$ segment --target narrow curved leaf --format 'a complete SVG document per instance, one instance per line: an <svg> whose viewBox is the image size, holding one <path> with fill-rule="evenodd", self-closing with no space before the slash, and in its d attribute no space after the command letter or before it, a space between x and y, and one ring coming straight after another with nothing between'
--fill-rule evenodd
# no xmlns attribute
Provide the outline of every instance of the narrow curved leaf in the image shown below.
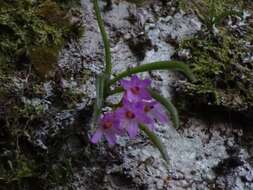
<svg viewBox="0 0 253 190"><path fill-rule="evenodd" d="M108 37L108 36L105 29L104 24L102 17L100 13L98 2L98 0L93 0L94 8L97 20L102 37L105 50L105 61L106 65L105 72L110 78L111 74L112 67L111 58L110 43Z"/></svg>
<svg viewBox="0 0 253 190"><path fill-rule="evenodd" d="M105 84L106 78L104 74L101 74L100 76L99 74L96 80L96 100L94 105L93 118L93 124L95 124L97 120L99 115L100 115L102 107L103 107L104 96Z"/></svg>
<svg viewBox="0 0 253 190"><path fill-rule="evenodd" d="M179 119L178 112L176 108L172 103L171 101L165 98L158 93L151 89L149 89L149 91L150 95L164 106L170 114L170 116L174 125L175 128L179 128Z"/></svg>
<svg viewBox="0 0 253 190"><path fill-rule="evenodd" d="M105 94L108 96L120 93L124 92L124 91L123 87L116 87L115 89L108 92L108 94Z"/></svg>
<svg viewBox="0 0 253 190"><path fill-rule="evenodd" d="M157 147L161 154L163 159L169 164L170 159L169 158L168 154L167 153L166 147L164 145L161 141L159 137L156 136L154 132L150 131L145 125L141 124L140 126L139 124L139 127L148 137L153 144Z"/></svg>
<svg viewBox="0 0 253 190"><path fill-rule="evenodd" d="M176 61L157 61L159 62L155 62L138 66L133 68L129 68L125 71L122 72L117 75L111 80L110 79L109 85L111 85L115 83L121 79L130 75L142 72L157 70L170 70L179 71L181 72L187 77L194 82L195 78L193 74L188 66L182 62Z"/></svg>

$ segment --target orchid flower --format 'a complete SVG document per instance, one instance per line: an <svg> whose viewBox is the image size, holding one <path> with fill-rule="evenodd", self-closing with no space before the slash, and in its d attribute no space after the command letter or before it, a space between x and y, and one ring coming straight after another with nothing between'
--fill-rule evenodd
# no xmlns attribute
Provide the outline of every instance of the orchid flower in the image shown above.
<svg viewBox="0 0 253 190"><path fill-rule="evenodd" d="M144 104L140 103L135 104L130 102L126 99L124 99L123 102L123 107L118 108L116 111L116 115L117 117L120 121L120 127L121 129L125 129L128 133L130 138L134 138L138 135L139 129L139 124L151 124L152 120L145 114L144 109Z"/></svg>
<svg viewBox="0 0 253 190"><path fill-rule="evenodd" d="M120 122L115 115L115 113L106 113L100 120L99 125L100 125L92 137L91 142L95 144L99 142L102 138L102 136L105 136L106 140L108 141L109 145L113 145L116 144L117 137L115 136L123 134L122 133L122 129L121 131L119 127Z"/></svg>
<svg viewBox="0 0 253 190"><path fill-rule="evenodd" d="M150 100L151 98L150 93L149 95L148 88L150 87L151 81L147 79L143 80L142 80L138 77L135 75L133 76L132 76L130 80L121 80L120 83L122 87L123 87L125 91L125 95L126 99L130 101L131 102L136 102L142 100Z"/></svg>
<svg viewBox="0 0 253 190"><path fill-rule="evenodd" d="M148 126L151 131L153 131L155 127L154 128L154 123L157 122L161 122L159 123L163 124L167 122L168 122L168 117L166 111L161 105L161 104L156 101L152 100L153 101L147 101L143 102L144 106L144 111L147 116L153 120Z"/></svg>

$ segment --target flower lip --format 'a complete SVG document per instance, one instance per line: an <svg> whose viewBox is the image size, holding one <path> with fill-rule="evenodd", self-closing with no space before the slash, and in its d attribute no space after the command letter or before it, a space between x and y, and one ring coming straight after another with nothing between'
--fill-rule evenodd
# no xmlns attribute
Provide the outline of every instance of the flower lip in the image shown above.
<svg viewBox="0 0 253 190"><path fill-rule="evenodd" d="M135 114L134 113L130 111L126 111L126 113L125 114L128 119L134 119L135 118Z"/></svg>
<svg viewBox="0 0 253 190"><path fill-rule="evenodd" d="M123 88L125 91L125 95L126 99L127 99L131 102L136 102L144 100L150 100L151 98L150 93L149 95L148 89L150 86L151 81L147 79L143 80L138 77L139 76L133 75L130 80L121 80L120 83Z"/></svg>
<svg viewBox="0 0 253 190"><path fill-rule="evenodd" d="M117 136L123 134L119 127L119 120L116 116L115 118L115 113L105 113L100 119L100 124L96 131L93 135L91 139L91 142L95 144L99 142L103 137L103 135L108 142L110 146L116 144Z"/></svg>
<svg viewBox="0 0 253 190"><path fill-rule="evenodd" d="M136 86L135 86L131 88L130 87L131 92L136 95L138 95L140 92L140 87Z"/></svg>
<svg viewBox="0 0 253 190"><path fill-rule="evenodd" d="M145 105L144 110L145 114L146 113L153 109L154 107L154 105Z"/></svg>
<svg viewBox="0 0 253 190"><path fill-rule="evenodd" d="M104 129L108 129L112 128L113 124L112 121L105 121L102 126L103 126Z"/></svg>
<svg viewBox="0 0 253 190"><path fill-rule="evenodd" d="M152 119L154 120L152 121L157 121L161 123L165 123L169 120L168 119L166 111L159 102L155 101L152 101L148 102L144 102L144 108L143 108L145 113Z"/></svg>

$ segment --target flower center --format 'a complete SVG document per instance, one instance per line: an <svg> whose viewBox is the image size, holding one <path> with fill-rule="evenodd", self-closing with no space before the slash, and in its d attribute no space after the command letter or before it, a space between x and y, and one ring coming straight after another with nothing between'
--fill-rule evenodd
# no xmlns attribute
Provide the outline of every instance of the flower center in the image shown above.
<svg viewBox="0 0 253 190"><path fill-rule="evenodd" d="M148 112L154 108L154 106L152 104L151 106L145 105L144 110L144 112Z"/></svg>
<svg viewBox="0 0 253 190"><path fill-rule="evenodd" d="M140 90L141 89L137 86L131 88L131 92L136 95L139 94Z"/></svg>
<svg viewBox="0 0 253 190"><path fill-rule="evenodd" d="M135 118L135 114L130 111L127 111L126 114L125 114L128 119L134 119Z"/></svg>
<svg viewBox="0 0 253 190"><path fill-rule="evenodd" d="M111 121L107 121L103 123L103 127L104 129L108 129L112 127L113 125Z"/></svg>

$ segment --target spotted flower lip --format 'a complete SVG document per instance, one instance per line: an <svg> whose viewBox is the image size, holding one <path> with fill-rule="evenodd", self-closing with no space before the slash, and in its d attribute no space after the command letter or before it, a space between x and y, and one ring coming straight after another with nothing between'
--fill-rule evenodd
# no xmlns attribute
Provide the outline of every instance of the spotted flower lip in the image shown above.
<svg viewBox="0 0 253 190"><path fill-rule="evenodd" d="M167 122L168 122L168 117L166 111L159 102L153 100L151 101L145 101L143 102L144 106L144 111L147 116L153 120L149 126L150 129L153 130L154 130L154 123L157 122L161 122L159 123L163 124Z"/></svg>
<svg viewBox="0 0 253 190"><path fill-rule="evenodd" d="M124 88L125 92L125 96L130 102L134 102L142 100L150 100L151 98L150 93L149 95L148 89L150 86L151 82L149 79L141 80L138 76L134 75L135 76L132 76L130 80L121 80L120 83L123 88Z"/></svg>
<svg viewBox="0 0 253 190"><path fill-rule="evenodd" d="M116 111L116 115L117 117L120 121L120 127L121 129L125 129L127 131L130 138L134 138L138 135L139 131L139 124L149 124L153 121L145 114L144 109L144 104L140 103L135 104L130 102L126 99L124 99L123 102L123 107L118 108Z"/></svg>
<svg viewBox="0 0 253 190"><path fill-rule="evenodd" d="M115 136L120 135L123 133L121 129L119 127L120 122L115 115L115 113L106 113L100 120L99 124L101 125L99 127L93 135L91 139L91 142L95 144L99 142L102 138L104 136L107 141L108 141L109 145L115 145L116 143L117 137Z"/></svg>

